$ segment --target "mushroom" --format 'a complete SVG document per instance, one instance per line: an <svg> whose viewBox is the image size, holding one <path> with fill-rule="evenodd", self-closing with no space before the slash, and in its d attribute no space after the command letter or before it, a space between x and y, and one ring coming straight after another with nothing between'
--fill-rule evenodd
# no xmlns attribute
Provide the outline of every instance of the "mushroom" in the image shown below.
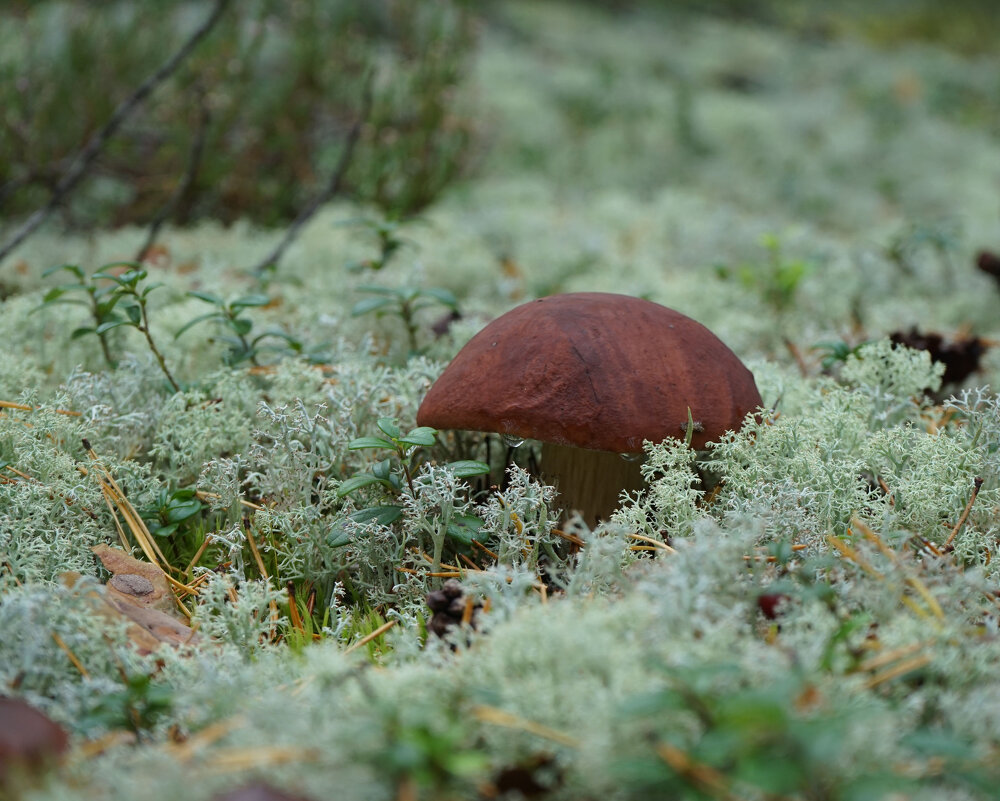
<svg viewBox="0 0 1000 801"><path fill-rule="evenodd" d="M728 347L702 325L680 313L647 300L610 293L573 293L550 296L521 305L491 322L466 344L430 389L417 412L419 426L487 432L542 441L541 468L544 478L558 488L564 508L580 511L590 526L610 516L622 491L642 488L640 461L644 441L688 436L696 449L741 426L745 417L762 403L751 373Z"/></svg>
<svg viewBox="0 0 1000 801"><path fill-rule="evenodd" d="M309 801L306 798L277 789L268 784L257 781L214 796L212 801Z"/></svg>
<svg viewBox="0 0 1000 801"><path fill-rule="evenodd" d="M42 771L50 764L57 762L68 747L68 736L64 729L32 706L20 699L0 696L0 790L8 783Z"/></svg>

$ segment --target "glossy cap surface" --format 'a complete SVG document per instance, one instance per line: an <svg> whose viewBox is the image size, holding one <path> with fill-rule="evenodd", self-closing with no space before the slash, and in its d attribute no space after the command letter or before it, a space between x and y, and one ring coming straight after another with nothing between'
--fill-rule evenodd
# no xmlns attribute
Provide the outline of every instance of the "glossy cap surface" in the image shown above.
<svg viewBox="0 0 1000 801"><path fill-rule="evenodd" d="M490 323L466 344L432 387L418 410L417 424L443 429L487 431L590 449L631 453L642 451L642 441L685 437L689 407L696 427L691 446L699 448L741 425L744 416L762 403L751 373L728 347L705 327L681 313L650 301L609 293L573 293L547 297L519 306Z"/></svg>

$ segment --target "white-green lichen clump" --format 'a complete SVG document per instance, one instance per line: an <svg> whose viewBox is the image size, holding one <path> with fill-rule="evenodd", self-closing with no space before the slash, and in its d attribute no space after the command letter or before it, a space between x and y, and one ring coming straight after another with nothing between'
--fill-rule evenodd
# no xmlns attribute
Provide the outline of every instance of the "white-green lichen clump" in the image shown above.
<svg viewBox="0 0 1000 801"><path fill-rule="evenodd" d="M70 732L68 753L0 789L32 801L208 800L253 780L310 799L889 799L991 799L1000 775L1000 285L974 264L978 250L1000 249L997 182L1000 69L995 52L974 56L931 42L876 47L868 23L846 15L820 47L804 19L764 22L650 8L614 16L595 4L500 3L485 17L469 79L485 129L475 173L398 229L404 244L378 269L358 266L379 249L369 227L342 223L375 213L340 200L319 213L272 273L249 271L282 234L243 223L164 229L162 262L145 265L150 334L179 389L174 390L142 330L129 325L75 334L95 322L87 306L55 304L52 288L77 279L53 266L78 264L84 280L132 254L147 232L129 227L85 236L46 229L0 265L0 695L22 697ZM645 443L642 492L624 494L611 520L594 529L562 509L536 468L536 444L416 426L417 407L450 358L489 321L530 298L569 291L616 291L660 302L705 324L752 369L763 408L702 452L677 439ZM104 543L167 568L172 636L115 608L111 573L91 549ZM932 353L892 343L912 329L987 343L975 370L952 382ZM452 577L461 582L449 617L436 620L426 597Z"/></svg>

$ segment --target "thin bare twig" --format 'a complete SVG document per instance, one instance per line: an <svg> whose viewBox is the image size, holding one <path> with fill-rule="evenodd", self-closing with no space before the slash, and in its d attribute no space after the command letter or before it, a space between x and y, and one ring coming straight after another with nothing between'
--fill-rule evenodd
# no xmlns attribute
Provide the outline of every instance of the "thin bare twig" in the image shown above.
<svg viewBox="0 0 1000 801"><path fill-rule="evenodd" d="M359 113L348 133L342 153L326 187L297 217L287 229L283 238L270 254L258 263L252 272L260 276L266 269L277 265L287 249L298 236L302 229L322 207L339 193L345 176L353 158L353 154L360 136L362 127L369 115L373 102L373 74L369 73L364 82L362 106Z"/></svg>
<svg viewBox="0 0 1000 801"><path fill-rule="evenodd" d="M199 86L196 90L198 95L199 111L198 127L190 150L187 167L184 176L174 191L158 212L150 224L145 241L136 254L135 261L141 262L153 246L163 225L174 212L182 199L187 195L193 185L201 164L211 116L205 97L204 89Z"/></svg>
<svg viewBox="0 0 1000 801"><path fill-rule="evenodd" d="M954 539L966 521L969 515L984 481L981 477L974 478L974 486L969 500L960 518L951 532L944 545L945 552L950 550Z"/></svg>
<svg viewBox="0 0 1000 801"><path fill-rule="evenodd" d="M6 244L0 250L0 262L37 230L68 195L75 189L109 141L125 121L152 93L155 89L177 70L179 66L216 24L231 0L216 0L215 6L207 18L179 49L171 56L128 97L119 104L106 124L93 135L56 185L46 205L34 212Z"/></svg>

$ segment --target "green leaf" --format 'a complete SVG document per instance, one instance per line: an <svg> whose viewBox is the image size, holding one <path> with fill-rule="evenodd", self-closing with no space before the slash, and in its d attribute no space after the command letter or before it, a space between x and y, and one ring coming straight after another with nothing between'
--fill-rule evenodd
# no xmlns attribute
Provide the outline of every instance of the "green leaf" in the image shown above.
<svg viewBox="0 0 1000 801"><path fill-rule="evenodd" d="M99 318L104 319L108 317L108 316L117 304L124 296L120 294L112 294L105 299L96 304L95 313Z"/></svg>
<svg viewBox="0 0 1000 801"><path fill-rule="evenodd" d="M239 298L233 301L229 305L234 312L244 308L265 306L272 301L267 295L261 294L250 294Z"/></svg>
<svg viewBox="0 0 1000 801"><path fill-rule="evenodd" d="M384 505L382 506L372 507L360 510L349 515L349 518L359 523L376 522L381 525L386 526L390 525L401 517L403 510L402 506L394 505Z"/></svg>
<svg viewBox="0 0 1000 801"><path fill-rule="evenodd" d="M458 301L452 292L446 289L440 288L427 288L420 294L431 297L447 307L456 310L458 305Z"/></svg>
<svg viewBox="0 0 1000 801"><path fill-rule="evenodd" d="M141 309L138 305L130 304L124 308L125 313L133 325L138 326L141 322L142 316Z"/></svg>
<svg viewBox="0 0 1000 801"><path fill-rule="evenodd" d="M150 533L159 537L168 537L175 533L179 526L176 522L165 526L156 526L150 527Z"/></svg>
<svg viewBox="0 0 1000 801"><path fill-rule="evenodd" d="M971 759L974 752L973 744L955 733L944 729L921 728L904 735L901 739L902 744L925 756L936 756L957 759Z"/></svg>
<svg viewBox="0 0 1000 801"><path fill-rule="evenodd" d="M72 340L88 334L96 333L96 329L93 327L79 327L74 329L70 336L71 341Z"/></svg>
<svg viewBox="0 0 1000 801"><path fill-rule="evenodd" d="M490 469L489 465L483 462L471 460L458 460L460 461L451 462L446 465L454 474L457 478L466 478L489 473Z"/></svg>
<svg viewBox="0 0 1000 801"><path fill-rule="evenodd" d="M334 527L327 537L327 545L332 548L337 548L345 546L351 543L351 536L340 527Z"/></svg>
<svg viewBox="0 0 1000 801"><path fill-rule="evenodd" d="M166 519L171 523L180 523L198 514L203 509L203 504L197 499L189 500L174 500L168 506L166 512Z"/></svg>
<svg viewBox="0 0 1000 801"><path fill-rule="evenodd" d="M418 446L433 446L436 440L436 429L429 427L419 427L410 431L403 437L398 438L399 442L404 444Z"/></svg>
<svg viewBox="0 0 1000 801"><path fill-rule="evenodd" d="M125 282L122 277L110 273L98 272L92 276L92 280L109 280L120 286L125 286Z"/></svg>
<svg viewBox="0 0 1000 801"><path fill-rule="evenodd" d="M153 291L163 286L164 286L163 282L154 282L147 285L141 294L141 297L144 299Z"/></svg>
<svg viewBox="0 0 1000 801"><path fill-rule="evenodd" d="M353 476L342 483L337 490L337 497L343 497L362 488L383 481L377 477L369 473L361 473Z"/></svg>
<svg viewBox="0 0 1000 801"><path fill-rule="evenodd" d="M66 270L77 276L82 282L85 277L85 273L79 266L71 264L62 264L49 268L42 273L42 277L45 278L61 270Z"/></svg>
<svg viewBox="0 0 1000 801"><path fill-rule="evenodd" d="M211 293L198 291L189 291L187 295L219 307L225 307L225 301L220 297Z"/></svg>
<svg viewBox="0 0 1000 801"><path fill-rule="evenodd" d="M174 339L178 338L189 329L195 325L206 320L217 318L225 319L217 312L210 312L199 316L189 321L178 330L174 335Z"/></svg>
<svg viewBox="0 0 1000 801"><path fill-rule="evenodd" d="M386 435L394 440L398 440L401 435L401 431L394 418L388 417L383 417L378 419L377 424L378 428Z"/></svg>
<svg viewBox="0 0 1000 801"><path fill-rule="evenodd" d="M95 329L95 333L99 335L118 327L131 324L128 320L120 319L115 320L103 323Z"/></svg>
<svg viewBox="0 0 1000 801"><path fill-rule="evenodd" d="M471 545L473 540L482 541L481 530L484 521L475 515L454 515L449 523L447 527L447 535L461 542L466 545Z"/></svg>
<svg viewBox="0 0 1000 801"><path fill-rule="evenodd" d="M253 345L266 338L271 337L283 340L294 350L301 350L302 344L300 340L280 328L269 328L261 333L253 339Z"/></svg>
<svg viewBox="0 0 1000 801"><path fill-rule="evenodd" d="M244 336L252 330L253 325L252 321L246 318L226 319L227 325L239 336Z"/></svg>
<svg viewBox="0 0 1000 801"><path fill-rule="evenodd" d="M645 718L687 709L687 702L680 692L671 688L665 688L658 690L639 693L626 697L618 707L616 714L625 720L639 718Z"/></svg>
<svg viewBox="0 0 1000 801"><path fill-rule="evenodd" d="M394 443L379 437L368 436L354 439L347 445L350 450L356 450L374 448L395 448Z"/></svg>
<svg viewBox="0 0 1000 801"><path fill-rule="evenodd" d="M362 292L387 296L396 297L400 297L400 291L395 289L376 285L361 285L356 288L358 292Z"/></svg>
<svg viewBox="0 0 1000 801"><path fill-rule="evenodd" d="M358 302L351 308L351 317L358 317L389 305L394 302L392 298L378 297L373 298L368 298Z"/></svg>
<svg viewBox="0 0 1000 801"><path fill-rule="evenodd" d="M371 473L381 481L390 481L392 478L392 463L390 458L386 458L373 465Z"/></svg>

